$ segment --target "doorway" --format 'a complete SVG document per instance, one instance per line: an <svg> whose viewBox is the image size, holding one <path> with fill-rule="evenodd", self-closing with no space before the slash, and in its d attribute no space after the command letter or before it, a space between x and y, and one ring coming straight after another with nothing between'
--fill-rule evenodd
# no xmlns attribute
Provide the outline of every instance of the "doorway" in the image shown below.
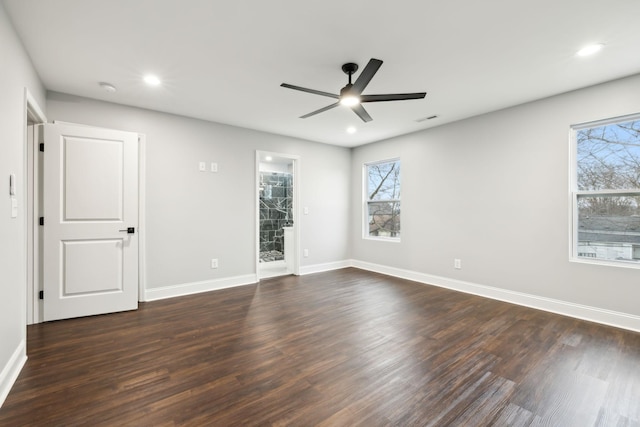
<svg viewBox="0 0 640 427"><path fill-rule="evenodd" d="M256 215L257 225L257 274L259 279L294 274L299 274L298 245L299 234L297 208L299 158L296 156L258 151L256 157L256 193L257 211Z"/></svg>

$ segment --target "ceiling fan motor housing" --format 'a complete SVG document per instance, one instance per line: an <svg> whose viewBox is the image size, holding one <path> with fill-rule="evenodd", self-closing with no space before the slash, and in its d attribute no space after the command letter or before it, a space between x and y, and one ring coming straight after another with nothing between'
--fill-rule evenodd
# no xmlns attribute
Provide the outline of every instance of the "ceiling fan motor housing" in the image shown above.
<svg viewBox="0 0 640 427"><path fill-rule="evenodd" d="M342 98L350 94L351 87L354 86L350 83L349 83L340 90L340 98Z"/></svg>

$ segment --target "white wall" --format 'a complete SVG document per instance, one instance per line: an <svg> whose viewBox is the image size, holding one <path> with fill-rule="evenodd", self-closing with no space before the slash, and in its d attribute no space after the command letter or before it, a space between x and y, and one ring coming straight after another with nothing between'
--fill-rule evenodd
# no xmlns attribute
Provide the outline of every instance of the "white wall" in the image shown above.
<svg viewBox="0 0 640 427"><path fill-rule="evenodd" d="M47 101L47 119L74 122L137 132L146 134L147 285L148 289L256 274L255 267L256 206L255 193L255 151L260 150L300 156L301 173L299 177L301 205L309 207L309 214L300 217L301 248L308 248L310 257L300 259L302 267L348 260L349 183L350 153L348 149L183 117L50 92ZM198 161L218 162L218 173L198 172ZM219 258L219 268L213 271L209 266L211 258Z"/></svg>
<svg viewBox="0 0 640 427"><path fill-rule="evenodd" d="M351 240L352 258L365 262L433 276L444 283L476 284L607 310L640 316L640 271L636 269L569 263L569 125L577 123L640 112L640 74L628 78L538 101L354 149L352 160L352 214ZM362 162L401 157L402 201L402 243L386 243L362 239ZM454 257L462 260L462 270L453 269Z"/></svg>
<svg viewBox="0 0 640 427"><path fill-rule="evenodd" d="M26 270L25 223L25 134L25 86L44 109L44 90L32 65L13 29L1 2L0 4L0 118L0 404L4 401L15 376L25 357L26 319ZM17 178L17 198L19 206L18 218L10 218L11 207L8 186L9 174L15 174Z"/></svg>

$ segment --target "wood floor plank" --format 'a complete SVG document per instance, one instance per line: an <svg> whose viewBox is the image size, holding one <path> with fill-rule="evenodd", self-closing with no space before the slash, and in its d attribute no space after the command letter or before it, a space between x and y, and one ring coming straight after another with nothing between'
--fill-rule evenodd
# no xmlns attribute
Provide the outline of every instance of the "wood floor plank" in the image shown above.
<svg viewBox="0 0 640 427"><path fill-rule="evenodd" d="M31 325L27 333L28 361L0 411L0 426L429 426L640 426L640 334L360 270L349 268L307 276L272 278L253 285L142 304L137 311Z"/></svg>

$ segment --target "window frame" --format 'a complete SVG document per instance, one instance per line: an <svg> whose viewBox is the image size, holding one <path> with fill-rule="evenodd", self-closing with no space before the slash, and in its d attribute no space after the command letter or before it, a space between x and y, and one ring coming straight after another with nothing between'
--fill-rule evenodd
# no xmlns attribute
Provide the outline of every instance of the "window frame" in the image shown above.
<svg viewBox="0 0 640 427"><path fill-rule="evenodd" d="M369 203L382 203L386 202L397 203L401 206L402 178L402 170L400 157L394 157L381 160L371 161L363 163L362 174L362 180L363 184L362 189L362 196L363 200L362 205L362 217L363 221L362 234L362 238L366 240L383 241L397 243L401 242L402 226L400 229L400 236L372 236L369 232ZM368 190L369 177L368 170L370 166L378 165L388 163L397 163L399 164L400 169L398 177L398 180L400 184L400 198L396 199L369 200Z"/></svg>
<svg viewBox="0 0 640 427"><path fill-rule="evenodd" d="M629 196L636 197L640 196L640 189L635 190L623 189L591 190L580 190L578 187L578 143L577 139L578 131L585 129L599 127L614 124L640 120L640 113L632 114L576 124L570 126L569 138L570 140L570 150L569 157L570 165L569 169L570 173L569 180L570 186L569 190L570 208L570 224L569 261L571 262L595 265L601 265L628 268L640 269L640 262L621 260L613 260L587 257L578 255L579 250L578 247L579 207L578 200L581 196L604 197L614 197Z"/></svg>

